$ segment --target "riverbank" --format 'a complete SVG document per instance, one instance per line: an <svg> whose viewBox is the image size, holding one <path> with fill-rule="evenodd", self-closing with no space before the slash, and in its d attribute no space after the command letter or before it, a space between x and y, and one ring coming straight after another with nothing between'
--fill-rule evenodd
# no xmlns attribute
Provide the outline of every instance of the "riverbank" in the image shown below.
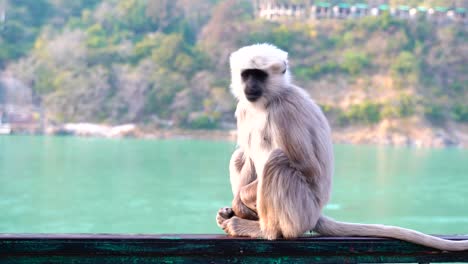
<svg viewBox="0 0 468 264"><path fill-rule="evenodd" d="M444 128L438 128L432 127L425 123L421 123L416 119L412 120L407 120L404 122L387 120L372 126L352 126L344 128L333 128L332 133L334 143L357 145L377 145L400 146L428 148L457 147L464 148L468 147L468 125L450 124ZM50 135L63 135L88 137L121 138L166 139L172 138L183 139L194 139L235 141L236 137L236 130L231 129L219 130L206 130L170 129L159 129L152 127L133 124L126 124L115 126L87 123L70 123L65 125L51 126L45 129L43 134Z"/></svg>
<svg viewBox="0 0 468 264"><path fill-rule="evenodd" d="M450 123L444 124L444 127L438 127L434 126L429 123L417 118L402 120L385 120L376 125L366 126L352 126L344 128L333 128L333 138L335 143L356 144L379 145L402 146L428 148L459 147L462 148L468 148L468 124Z"/></svg>

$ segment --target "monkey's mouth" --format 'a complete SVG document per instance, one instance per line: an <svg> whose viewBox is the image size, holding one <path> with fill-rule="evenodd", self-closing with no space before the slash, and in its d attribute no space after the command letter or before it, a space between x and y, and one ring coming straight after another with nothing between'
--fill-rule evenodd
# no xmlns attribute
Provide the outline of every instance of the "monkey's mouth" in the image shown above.
<svg viewBox="0 0 468 264"><path fill-rule="evenodd" d="M245 92L246 97L248 101L253 102L257 101L262 95L262 91L248 91L250 92Z"/></svg>

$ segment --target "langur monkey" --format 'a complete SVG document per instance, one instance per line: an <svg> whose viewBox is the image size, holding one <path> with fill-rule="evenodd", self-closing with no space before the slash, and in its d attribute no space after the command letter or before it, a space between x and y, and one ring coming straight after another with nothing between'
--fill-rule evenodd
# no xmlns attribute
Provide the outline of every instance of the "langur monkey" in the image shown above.
<svg viewBox="0 0 468 264"><path fill-rule="evenodd" d="M334 162L330 127L320 108L302 89L292 84L287 59L287 53L270 44L257 44L241 48L230 55L230 63L232 79L231 86L232 92L238 101L235 115L237 119L237 138L238 149L233 153L230 163L230 180L234 197L231 208L223 208L219 210L216 218L219 226L229 235L271 239L299 237L310 230L326 236L366 236L395 238L442 250L459 251L468 249L468 241L449 241L404 228L389 226L339 222L323 215L322 210L330 198Z"/></svg>

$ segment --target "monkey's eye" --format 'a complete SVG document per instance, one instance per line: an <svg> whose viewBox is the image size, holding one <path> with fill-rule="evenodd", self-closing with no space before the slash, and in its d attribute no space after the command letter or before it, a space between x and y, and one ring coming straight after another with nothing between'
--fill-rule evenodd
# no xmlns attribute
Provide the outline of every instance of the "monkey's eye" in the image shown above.
<svg viewBox="0 0 468 264"><path fill-rule="evenodd" d="M260 81L265 81L268 76L268 74L264 71L257 69L248 69L241 72L241 76L244 81L250 78L253 78Z"/></svg>

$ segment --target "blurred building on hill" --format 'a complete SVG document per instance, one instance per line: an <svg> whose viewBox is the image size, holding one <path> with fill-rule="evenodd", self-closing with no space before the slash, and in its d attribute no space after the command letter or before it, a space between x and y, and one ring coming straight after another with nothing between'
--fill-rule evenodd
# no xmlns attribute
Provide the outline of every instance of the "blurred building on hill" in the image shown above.
<svg viewBox="0 0 468 264"><path fill-rule="evenodd" d="M263 0L254 0L254 7L257 16L264 19L273 20L289 18L304 19L346 19L359 18L367 16L377 16L388 12L391 16L403 19L413 19L424 18L430 21L441 23L448 23L455 22L467 24L466 7L459 5L453 4L447 7L441 6L428 7L430 6L416 6L402 5L392 6L388 4L388 1L370 1L367 3L362 3L350 4L345 2L335 3L337 2L311 1L295 1L290 3L287 1Z"/></svg>

